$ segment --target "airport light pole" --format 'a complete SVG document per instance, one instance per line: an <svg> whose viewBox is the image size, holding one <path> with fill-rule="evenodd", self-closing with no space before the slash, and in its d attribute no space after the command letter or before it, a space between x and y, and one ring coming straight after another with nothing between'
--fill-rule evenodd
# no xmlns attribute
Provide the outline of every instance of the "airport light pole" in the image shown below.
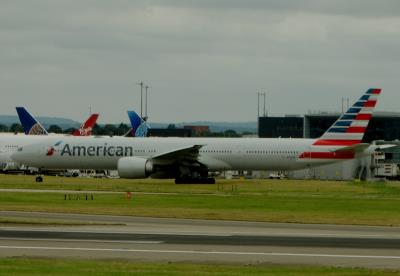
<svg viewBox="0 0 400 276"><path fill-rule="evenodd" d="M148 98L148 89L151 88L149 85L146 85L145 88L145 119L147 122L148 114L148 100L147 102Z"/></svg>
<svg viewBox="0 0 400 276"><path fill-rule="evenodd" d="M264 99L264 104L263 111L264 115L263 115L265 118L266 114L266 93L265 92L263 93Z"/></svg>
<svg viewBox="0 0 400 276"><path fill-rule="evenodd" d="M264 92L259 92L257 93L258 99L257 98L258 113L258 117L260 117L260 97L263 98L263 114L262 114L265 118L266 114L266 93Z"/></svg>
<svg viewBox="0 0 400 276"><path fill-rule="evenodd" d="M144 84L142 80L141 82L137 83L138 86L139 84L141 88L140 92L141 90L141 98L140 96L141 101L140 116L142 119L143 117L143 88Z"/></svg>

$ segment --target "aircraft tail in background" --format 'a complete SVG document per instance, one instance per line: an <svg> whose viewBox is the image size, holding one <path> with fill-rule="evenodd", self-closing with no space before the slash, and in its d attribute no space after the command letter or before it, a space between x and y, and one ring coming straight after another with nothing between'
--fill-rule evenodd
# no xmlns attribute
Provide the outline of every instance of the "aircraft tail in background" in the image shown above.
<svg viewBox="0 0 400 276"><path fill-rule="evenodd" d="M74 136L88 136L92 135L92 133L93 127L94 127L99 116L99 115L100 114L96 113L94 114L93 114L77 129L71 134Z"/></svg>
<svg viewBox="0 0 400 276"><path fill-rule="evenodd" d="M362 140L376 105L378 97L381 93L381 89L371 88L355 103L312 145L315 146L350 146L360 144Z"/></svg>
<svg viewBox="0 0 400 276"><path fill-rule="evenodd" d="M44 127L23 107L16 107L16 110L22 126L26 135L48 135L48 133Z"/></svg>
<svg viewBox="0 0 400 276"><path fill-rule="evenodd" d="M150 129L150 127L145 120L142 119L136 112L132 111L127 111L128 116L131 124L131 128L125 136L132 137L146 137L148 132L148 129Z"/></svg>

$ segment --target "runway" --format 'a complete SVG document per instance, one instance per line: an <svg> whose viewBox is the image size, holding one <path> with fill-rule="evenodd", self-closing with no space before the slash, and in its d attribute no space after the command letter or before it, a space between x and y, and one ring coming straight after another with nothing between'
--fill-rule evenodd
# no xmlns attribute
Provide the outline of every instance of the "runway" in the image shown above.
<svg viewBox="0 0 400 276"><path fill-rule="evenodd" d="M13 256L73 257L84 258L120 258L141 261L177 261L223 263L247 263L311 264L324 265L369 267L380 268L400 268L400 228L390 227L379 227L264 223L227 221L215 221L149 218L114 216L67 214L11 212L0 212L1 217L33 218L80 222L107 223L111 225L61 226L0 226L0 257Z"/></svg>

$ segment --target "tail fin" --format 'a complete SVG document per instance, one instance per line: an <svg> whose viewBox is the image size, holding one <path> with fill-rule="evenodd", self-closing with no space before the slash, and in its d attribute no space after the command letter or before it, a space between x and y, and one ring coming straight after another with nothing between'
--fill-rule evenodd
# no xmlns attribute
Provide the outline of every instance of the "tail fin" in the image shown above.
<svg viewBox="0 0 400 276"><path fill-rule="evenodd" d="M94 114L92 114L80 127L80 128L75 130L72 135L75 136L88 136L92 135L92 131L95 124L99 116L98 112Z"/></svg>
<svg viewBox="0 0 400 276"><path fill-rule="evenodd" d="M16 107L16 110L18 114L20 121L26 135L48 135L48 133L44 127L23 107Z"/></svg>
<svg viewBox="0 0 400 276"><path fill-rule="evenodd" d="M367 127L377 102L378 97L381 93L381 89L371 88L354 104L312 145L317 146L349 146L361 143Z"/></svg>
<svg viewBox="0 0 400 276"><path fill-rule="evenodd" d="M130 131L124 136L142 137L146 137L147 135L148 130L150 127L147 123L147 122L142 119L136 112L132 111L127 111L129 119L131 124L131 127Z"/></svg>

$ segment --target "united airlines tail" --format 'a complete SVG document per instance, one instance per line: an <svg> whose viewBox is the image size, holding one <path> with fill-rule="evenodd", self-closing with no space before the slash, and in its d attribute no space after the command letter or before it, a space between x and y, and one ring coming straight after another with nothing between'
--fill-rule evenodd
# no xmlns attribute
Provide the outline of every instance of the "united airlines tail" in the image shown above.
<svg viewBox="0 0 400 276"><path fill-rule="evenodd" d="M16 110L18 114L20 121L26 135L48 135L48 133L44 127L23 107L16 107Z"/></svg>
<svg viewBox="0 0 400 276"><path fill-rule="evenodd" d="M93 114L77 129L71 134L74 136L88 136L92 135L92 131L95 124L100 114L96 113L94 114Z"/></svg>
<svg viewBox="0 0 400 276"><path fill-rule="evenodd" d="M366 130L377 102L378 97L381 93L381 89L371 88L330 127L314 144L314 146L352 146L361 143Z"/></svg>
<svg viewBox="0 0 400 276"><path fill-rule="evenodd" d="M148 129L150 129L150 127L145 120L142 119L136 112L132 111L127 111L129 119L131 124L131 128L127 134L124 136L142 137L146 137L148 132Z"/></svg>

